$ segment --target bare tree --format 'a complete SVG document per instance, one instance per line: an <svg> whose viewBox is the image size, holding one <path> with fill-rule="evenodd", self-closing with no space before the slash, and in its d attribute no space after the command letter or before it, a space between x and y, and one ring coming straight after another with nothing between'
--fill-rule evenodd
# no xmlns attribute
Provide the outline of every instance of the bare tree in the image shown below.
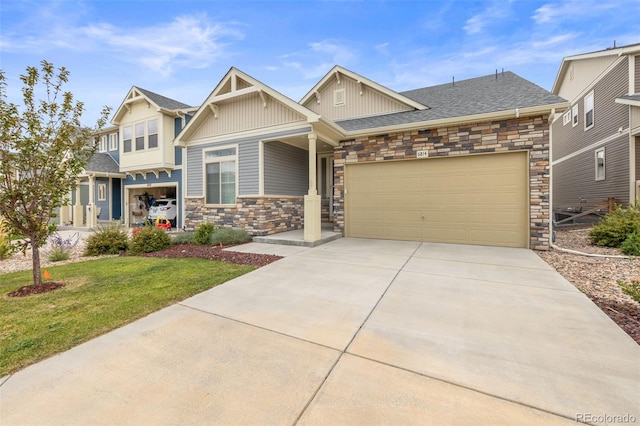
<svg viewBox="0 0 640 426"><path fill-rule="evenodd" d="M104 107L94 130L80 125L80 119L84 109L84 103L74 100L72 93L63 91L63 85L68 82L69 71L63 67L56 69L53 64L43 60L40 67L26 67L26 74L19 76L23 84L22 92L24 104L20 106L7 101L5 73L0 69L0 213L9 225L11 232L26 237L18 246L24 252L30 247L32 251L33 285L41 284L40 263L40 249L46 242L52 230L49 224L55 210L63 204L65 198L75 185L77 176L84 168L95 149L98 140L92 134L106 124L110 108Z"/></svg>

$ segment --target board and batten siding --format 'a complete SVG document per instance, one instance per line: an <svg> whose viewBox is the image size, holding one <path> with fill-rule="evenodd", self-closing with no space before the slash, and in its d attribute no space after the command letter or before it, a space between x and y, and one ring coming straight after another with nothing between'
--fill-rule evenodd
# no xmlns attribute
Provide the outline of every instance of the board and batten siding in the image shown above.
<svg viewBox="0 0 640 426"><path fill-rule="evenodd" d="M363 84L359 85L355 80L341 74L339 85L335 77L319 92L320 98L320 103L318 104L316 96L312 96L304 105L306 107L316 113L335 121L336 120L404 111L413 110L413 108L371 88ZM334 106L334 91L345 89L345 104L340 106Z"/></svg>
<svg viewBox="0 0 640 426"><path fill-rule="evenodd" d="M311 131L311 127L306 127L299 129L283 132L271 133L244 138L234 139L196 145L197 146L188 146L186 151L187 171L186 177L187 181L187 197L204 197L204 190L203 151L214 148L232 145L238 145L238 195L255 195L259 193L259 145L262 140L276 140L277 138L307 133Z"/></svg>
<svg viewBox="0 0 640 426"><path fill-rule="evenodd" d="M253 130L272 126L307 121L305 117L275 99L265 95L266 107L265 107L259 94L253 93L227 100L217 106L217 119L209 109L207 117L194 132L190 139L192 141L249 130Z"/></svg>
<svg viewBox="0 0 640 426"><path fill-rule="evenodd" d="M308 151L280 142L269 142L264 144L264 191L265 195L279 195L302 196L308 193L308 173L309 160Z"/></svg>

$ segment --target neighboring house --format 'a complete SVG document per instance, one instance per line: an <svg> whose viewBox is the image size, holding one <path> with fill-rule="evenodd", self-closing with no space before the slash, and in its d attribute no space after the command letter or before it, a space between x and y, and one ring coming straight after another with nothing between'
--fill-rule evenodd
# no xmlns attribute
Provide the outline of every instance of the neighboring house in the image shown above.
<svg viewBox="0 0 640 426"><path fill-rule="evenodd" d="M549 119L567 107L567 101L509 72L399 93L336 65L298 104L236 68L231 68L175 140L176 145L185 148L184 185L186 227L192 229L204 221L248 229L254 236L303 228L305 242L318 241L322 221L332 221L334 229L349 237L396 239L548 249L550 233L549 175Z"/></svg>
<svg viewBox="0 0 640 426"><path fill-rule="evenodd" d="M177 227L183 226L182 209L183 192L182 185L182 149L173 145L174 138L184 126L195 109L183 103L134 86L130 90L113 117L111 126L98 133L99 143L95 154L79 178L79 184L71 197L71 209L62 207L61 222L92 227L102 221L116 221L132 226L143 222L147 216L151 201L160 198L176 198L178 203Z"/></svg>
<svg viewBox="0 0 640 426"><path fill-rule="evenodd" d="M577 55L564 58L552 89L553 93L571 101L571 107L563 114L557 115L552 124L553 145L552 158L552 187L554 211L560 213L581 208L581 204L598 202L613 198L617 204L626 205L640 195L640 44L630 45Z"/></svg>

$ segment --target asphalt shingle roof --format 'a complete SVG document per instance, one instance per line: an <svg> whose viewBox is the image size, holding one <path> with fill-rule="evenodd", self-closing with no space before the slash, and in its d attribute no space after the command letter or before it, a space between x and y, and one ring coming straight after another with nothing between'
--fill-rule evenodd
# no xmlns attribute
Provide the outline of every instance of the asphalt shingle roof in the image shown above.
<svg viewBox="0 0 640 426"><path fill-rule="evenodd" d="M115 160L107 153L102 153L96 152L89 161L85 169L86 172L113 173L120 173L119 167Z"/></svg>
<svg viewBox="0 0 640 426"><path fill-rule="evenodd" d="M566 102L566 100L511 72L504 72L476 78L459 81L399 93L430 108L426 110L418 110L339 121L338 125L348 131L360 130L434 120L458 117L530 107L540 106Z"/></svg>
<svg viewBox="0 0 640 426"><path fill-rule="evenodd" d="M160 107L172 110L177 109L191 108L191 106L175 100L166 97L158 94L136 86L136 88Z"/></svg>

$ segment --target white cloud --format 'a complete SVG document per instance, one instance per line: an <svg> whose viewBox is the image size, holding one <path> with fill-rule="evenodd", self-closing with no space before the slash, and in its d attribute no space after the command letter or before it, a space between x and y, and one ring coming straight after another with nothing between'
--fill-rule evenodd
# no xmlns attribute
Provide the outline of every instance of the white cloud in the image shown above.
<svg viewBox="0 0 640 426"><path fill-rule="evenodd" d="M151 27L129 28L121 28L107 23L93 24L79 29L78 32L88 37L95 42L108 47L112 53L117 53L121 59L141 64L145 67L160 73L165 76L172 74L175 68L188 68L195 69L206 68L219 59L228 55L227 48L230 41L243 38L242 34L232 27L222 24L211 24L205 15L198 16L181 16L176 18L170 23Z"/></svg>
<svg viewBox="0 0 640 426"><path fill-rule="evenodd" d="M322 77L336 64L347 67L357 61L358 57L355 50L348 46L333 40L324 40L317 42L308 42L309 50L286 54L281 56L284 61L284 66L297 71L302 75L304 79L317 79Z"/></svg>
<svg viewBox="0 0 640 426"><path fill-rule="evenodd" d="M531 18L538 24L550 24L561 25L562 21L578 20L584 17L595 17L601 12L618 9L622 6L618 2L614 3L603 1L568 0L557 3L547 3L537 9Z"/></svg>
<svg viewBox="0 0 640 426"><path fill-rule="evenodd" d="M510 15L510 7L508 2L500 1L492 2L488 7L480 13L468 19L464 27L463 28L468 35L474 35L483 32L486 27L497 21L504 19Z"/></svg>

